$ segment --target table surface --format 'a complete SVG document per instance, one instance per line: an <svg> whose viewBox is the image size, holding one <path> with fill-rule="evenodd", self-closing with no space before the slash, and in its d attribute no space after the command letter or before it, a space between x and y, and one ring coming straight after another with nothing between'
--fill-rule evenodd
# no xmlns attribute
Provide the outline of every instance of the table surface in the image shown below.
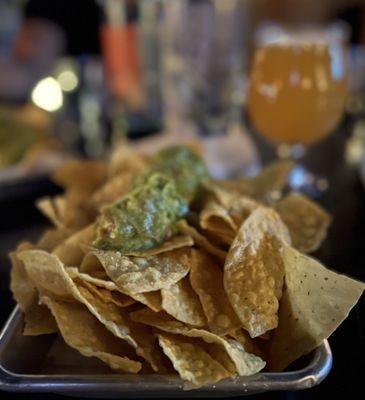
<svg viewBox="0 0 365 400"><path fill-rule="evenodd" d="M352 127L352 121L346 121L337 132L308 151L305 161L312 170L325 175L329 179L330 187L328 191L320 200L323 205L333 216L333 222L327 239L315 256L331 268L361 280L365 281L365 193L355 166L345 163L344 149ZM333 368L324 382L317 387L305 391L273 393L251 396L258 399L305 399L322 398L326 395L344 395L352 399L364 385L365 359L365 296L363 296L348 318L330 338L334 361ZM34 189L28 197L24 192L20 198L11 198L0 202L0 296L2 303L0 310L0 326L5 322L14 305L9 288L9 271L10 265L7 254L21 239L35 240L48 223L33 206L34 196L40 194ZM13 394L6 395L10 399L65 399L63 396L39 394ZM270 161L274 156L272 149L258 137L254 136L265 162ZM50 185L46 187L48 192L55 193L57 189Z"/></svg>

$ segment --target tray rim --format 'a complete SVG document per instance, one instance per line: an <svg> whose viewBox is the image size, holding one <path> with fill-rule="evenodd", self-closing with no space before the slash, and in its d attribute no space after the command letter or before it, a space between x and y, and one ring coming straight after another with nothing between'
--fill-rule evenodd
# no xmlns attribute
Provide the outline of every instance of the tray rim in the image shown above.
<svg viewBox="0 0 365 400"><path fill-rule="evenodd" d="M317 385L323 381L331 370L333 358L329 343L326 339L314 351L313 358L306 367L294 371L275 373L267 372L259 373L250 377L239 377L222 381L214 385L209 385L190 391L184 390L184 382L179 378L154 375L116 375L98 374L94 375L42 374L20 374L7 370L2 363L2 355L10 338L22 321L22 311L16 306L1 330L0 337L0 390L12 392L34 392L72 394L90 393L129 394L137 397L142 395L146 397L155 395L188 394L222 394L234 396L277 390L300 390L310 388Z"/></svg>

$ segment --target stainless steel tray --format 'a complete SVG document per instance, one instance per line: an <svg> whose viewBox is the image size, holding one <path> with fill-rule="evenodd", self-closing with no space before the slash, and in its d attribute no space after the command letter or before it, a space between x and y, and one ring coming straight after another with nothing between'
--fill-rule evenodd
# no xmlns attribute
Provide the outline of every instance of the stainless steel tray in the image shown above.
<svg viewBox="0 0 365 400"><path fill-rule="evenodd" d="M300 361L301 366L297 369L281 373L260 373L251 377L241 377L229 380L225 380L215 385L206 386L199 389L186 391L183 387L183 382L178 378L174 377L150 375L120 375L111 373L102 363L95 359L82 357L75 351L69 348L55 335L46 335L35 337L26 337L22 335L23 317L19 309L15 308L4 327L0 335L0 390L19 392L41 392L58 393L67 395L100 398L136 398L189 397L220 397L239 396L274 390L296 390L309 388L319 384L329 373L332 363L332 355L328 342L324 341L315 351Z"/></svg>

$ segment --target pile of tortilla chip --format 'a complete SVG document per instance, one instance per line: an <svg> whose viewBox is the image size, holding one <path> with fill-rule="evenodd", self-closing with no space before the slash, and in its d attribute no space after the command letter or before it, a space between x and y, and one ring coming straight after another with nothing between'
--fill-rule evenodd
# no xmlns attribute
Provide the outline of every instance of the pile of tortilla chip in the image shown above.
<svg viewBox="0 0 365 400"><path fill-rule="evenodd" d="M273 164L256 177L219 181L211 179L204 181L199 198L185 218L180 220L172 236L156 247L131 254L123 254L115 250L103 250L93 246L100 209L126 195L149 161L147 156L122 148L114 153L108 162L72 160L57 171L54 180L66 190L63 195L39 200L37 204L53 225L35 245L24 241L12 254L11 290L24 314L24 335L38 335L58 333L66 343L86 357L96 357L118 373L137 374L177 374L192 387L215 383L223 379L256 374L262 370L283 371L295 360L314 349L335 330L346 317L363 292L364 284L329 270L307 254L319 248L326 235L331 220L326 211L306 197L296 193L282 194L292 165L285 162Z"/></svg>

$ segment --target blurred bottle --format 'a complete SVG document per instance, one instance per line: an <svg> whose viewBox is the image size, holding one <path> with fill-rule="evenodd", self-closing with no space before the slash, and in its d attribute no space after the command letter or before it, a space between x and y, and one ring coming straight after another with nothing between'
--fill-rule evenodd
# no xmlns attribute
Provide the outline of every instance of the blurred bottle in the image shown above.
<svg viewBox="0 0 365 400"><path fill-rule="evenodd" d="M153 48L149 48L149 44L153 44L153 27L150 23L149 5L145 2L122 0L105 0L101 2L104 12L104 21L101 28L101 37L102 47L105 63L106 79L110 95L111 120L117 120L124 119L131 136L140 135L158 129L160 113L158 90L157 66L155 62L156 58ZM117 126L124 125L118 122Z"/></svg>

